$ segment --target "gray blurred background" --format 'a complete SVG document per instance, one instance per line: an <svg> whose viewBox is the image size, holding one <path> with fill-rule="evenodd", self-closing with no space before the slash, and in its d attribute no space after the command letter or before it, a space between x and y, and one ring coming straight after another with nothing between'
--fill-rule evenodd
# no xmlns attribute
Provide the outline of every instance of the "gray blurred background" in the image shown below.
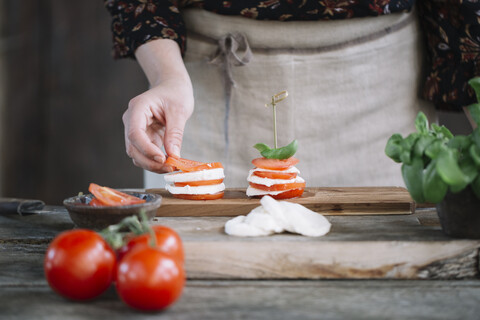
<svg viewBox="0 0 480 320"><path fill-rule="evenodd" d="M101 0L88 1L36 0L0 0L0 196L43 199L47 203L59 204L65 198L76 194L80 191L86 192L90 181L117 188L143 186L143 171L134 166L125 153L122 122L121 117L130 99L147 88L147 82L136 62L131 60L114 61L111 55L110 17Z"/></svg>
<svg viewBox="0 0 480 320"><path fill-rule="evenodd" d="M134 166L125 153L122 122L121 117L130 99L147 89L147 82L141 70L134 60L124 60L114 61L111 56L110 17L101 0L88 1L34 0L0 0L0 196L41 199L50 204L60 204L64 198L75 195L81 191L86 192L90 182L117 188L135 188L143 186L143 171ZM454 116L442 114L440 118L454 131L468 133L470 129L463 115Z"/></svg>

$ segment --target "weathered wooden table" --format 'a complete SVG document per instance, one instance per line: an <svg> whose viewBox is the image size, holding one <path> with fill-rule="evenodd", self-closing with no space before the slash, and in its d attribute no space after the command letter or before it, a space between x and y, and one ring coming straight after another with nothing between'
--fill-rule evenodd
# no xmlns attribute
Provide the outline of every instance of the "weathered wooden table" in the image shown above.
<svg viewBox="0 0 480 320"><path fill-rule="evenodd" d="M94 301L81 303L69 301L55 294L48 286L43 275L43 255L49 243L58 232L74 227L66 212L22 217L10 215L0 216L0 319L261 319L480 319L479 240L461 240L448 238L442 234L434 209L425 209L412 215L398 216L362 216L354 217L328 216L333 226L331 233L314 241L287 234L264 238L248 239L228 237L222 233L223 223L229 218L156 218L155 222L173 226L181 235L186 245L188 282L182 297L172 308L160 313L140 313L125 306L118 298L113 288ZM284 248L278 251L270 248Z"/></svg>

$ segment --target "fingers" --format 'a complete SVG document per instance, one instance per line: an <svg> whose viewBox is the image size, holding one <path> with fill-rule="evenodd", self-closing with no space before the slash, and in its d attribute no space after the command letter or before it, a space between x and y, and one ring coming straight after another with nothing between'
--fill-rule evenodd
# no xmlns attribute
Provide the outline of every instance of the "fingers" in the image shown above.
<svg viewBox="0 0 480 320"><path fill-rule="evenodd" d="M160 173L171 172L172 168L169 166L164 164L163 162L161 163L148 158L139 151L139 150L132 146L130 149L130 155L135 165L142 168L153 172Z"/></svg>
<svg viewBox="0 0 480 320"><path fill-rule="evenodd" d="M165 156L161 150L161 139L156 139L154 144L147 134L147 130L153 120L152 115L147 105L141 101L132 99L127 110L123 116L123 120L125 128L125 138L127 150L127 154L138 161L140 161L133 155L142 154L145 158L154 160L160 163L165 162Z"/></svg>
<svg viewBox="0 0 480 320"><path fill-rule="evenodd" d="M184 130L187 118L183 116L181 112L173 112L166 115L165 141L164 139L165 147L166 155L180 157L180 153L182 142Z"/></svg>

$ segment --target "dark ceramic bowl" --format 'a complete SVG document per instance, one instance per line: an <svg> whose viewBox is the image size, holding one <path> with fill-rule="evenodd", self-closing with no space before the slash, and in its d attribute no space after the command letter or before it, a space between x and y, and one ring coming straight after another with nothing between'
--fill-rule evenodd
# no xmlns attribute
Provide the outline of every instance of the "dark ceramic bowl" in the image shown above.
<svg viewBox="0 0 480 320"><path fill-rule="evenodd" d="M142 209L144 210L148 219L153 219L155 217L157 209L160 207L162 199L160 195L156 194L137 192L121 191L146 200L146 202L140 204L121 206L90 206L88 205L93 196L90 194L72 197L64 200L63 204L69 212L70 217L77 227L99 230L105 228L110 225L118 223L125 217L135 215L139 216Z"/></svg>

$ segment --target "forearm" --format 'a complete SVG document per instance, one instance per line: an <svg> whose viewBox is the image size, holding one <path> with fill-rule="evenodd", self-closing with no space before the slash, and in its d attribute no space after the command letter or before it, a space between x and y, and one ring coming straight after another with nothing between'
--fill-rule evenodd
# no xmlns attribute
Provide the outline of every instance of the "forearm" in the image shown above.
<svg viewBox="0 0 480 320"><path fill-rule="evenodd" d="M138 62L145 74L151 86L154 87L167 80L175 79L191 86L191 82L187 71L183 62L180 49L178 45L175 41L168 39L158 39L156 40L150 41L140 46L135 52L135 56Z"/></svg>

